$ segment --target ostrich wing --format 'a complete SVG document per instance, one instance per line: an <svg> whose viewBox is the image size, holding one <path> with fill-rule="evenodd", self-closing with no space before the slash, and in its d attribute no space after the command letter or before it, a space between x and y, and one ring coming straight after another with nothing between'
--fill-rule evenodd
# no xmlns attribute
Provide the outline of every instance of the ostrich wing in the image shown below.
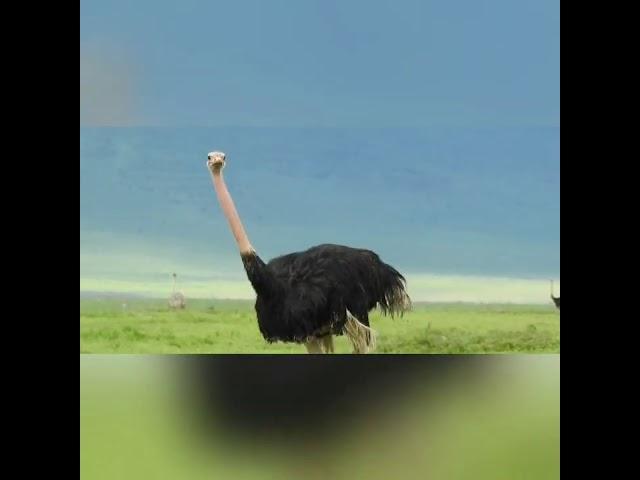
<svg viewBox="0 0 640 480"><path fill-rule="evenodd" d="M307 292L313 292L316 301L320 301L320 295L323 301L328 303L333 313L342 316L345 308L350 310L357 316L362 316L378 304L384 313L398 314L410 307L410 300L405 290L406 282L403 276L394 268L382 262L377 254L369 250L353 248L339 245L323 244L304 251L290 254L272 259L266 266L285 286L303 296Z"/></svg>

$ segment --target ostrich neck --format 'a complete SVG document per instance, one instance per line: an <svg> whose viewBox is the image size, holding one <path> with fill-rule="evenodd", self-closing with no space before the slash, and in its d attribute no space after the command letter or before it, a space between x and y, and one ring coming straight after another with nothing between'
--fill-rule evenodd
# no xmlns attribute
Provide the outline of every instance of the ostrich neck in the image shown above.
<svg viewBox="0 0 640 480"><path fill-rule="evenodd" d="M222 209L237 243L247 276L256 294L271 297L278 294L281 289L279 283L272 273L256 253L251 245L241 222L233 201L224 181L221 170L212 173L213 181L217 196Z"/></svg>
<svg viewBox="0 0 640 480"><path fill-rule="evenodd" d="M254 251L251 245L241 222L233 201L227 188L221 171L212 173L214 187L217 195L218 200L239 248L241 255L247 255Z"/></svg>

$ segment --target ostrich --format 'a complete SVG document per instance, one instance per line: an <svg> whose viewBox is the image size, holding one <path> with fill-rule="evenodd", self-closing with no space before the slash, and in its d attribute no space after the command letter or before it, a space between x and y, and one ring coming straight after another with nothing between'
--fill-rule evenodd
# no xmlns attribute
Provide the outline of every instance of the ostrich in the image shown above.
<svg viewBox="0 0 640 480"><path fill-rule="evenodd" d="M553 286L553 280L550 280L551 286L551 291L550 296L551 298L558 310L560 309L560 297L554 297L553 292L554 291Z"/></svg>
<svg viewBox="0 0 640 480"><path fill-rule="evenodd" d="M185 297L182 292L176 291L176 280L177 276L176 273L173 273L173 291L169 299L169 307L172 309L184 309L186 306L186 302Z"/></svg>
<svg viewBox="0 0 640 480"><path fill-rule="evenodd" d="M354 353L366 353L375 349L375 332L370 327L368 313L378 305L383 314L400 315L411 307L411 301L406 291L406 279L393 267L381 261L377 254L369 250L331 244L322 244L303 251L280 256L264 264L250 243L223 178L222 171L226 164L226 155L221 152L210 152L207 162L219 203L237 243L246 274L256 294L255 308L260 332L267 342L289 342L305 344L308 353L330 353L334 352L333 335L346 335L352 344Z"/></svg>

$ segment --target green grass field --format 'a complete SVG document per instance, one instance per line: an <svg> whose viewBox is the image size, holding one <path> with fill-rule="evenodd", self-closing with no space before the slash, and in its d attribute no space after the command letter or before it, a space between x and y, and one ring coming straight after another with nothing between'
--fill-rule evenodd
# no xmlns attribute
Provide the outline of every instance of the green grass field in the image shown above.
<svg viewBox="0 0 640 480"><path fill-rule="evenodd" d="M307 353L303 345L264 342L259 332L252 302L223 300L191 300L185 311L169 311L164 300L127 300L125 309L121 300L90 300L80 301L80 353ZM530 305L418 304L404 317L394 319L383 317L376 311L370 316L371 324L378 334L378 345L376 353L560 353L560 314L553 306ZM345 337L336 337L336 353L351 353L351 348Z"/></svg>

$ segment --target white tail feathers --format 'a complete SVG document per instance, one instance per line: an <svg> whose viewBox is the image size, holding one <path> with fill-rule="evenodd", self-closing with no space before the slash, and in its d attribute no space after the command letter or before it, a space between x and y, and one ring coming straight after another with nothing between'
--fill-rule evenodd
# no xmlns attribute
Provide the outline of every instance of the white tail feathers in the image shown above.
<svg viewBox="0 0 640 480"><path fill-rule="evenodd" d="M352 344L354 349L354 353L363 354L373 352L376 347L376 332L372 329L364 325L347 310L347 320L345 324L345 330L346 335Z"/></svg>

